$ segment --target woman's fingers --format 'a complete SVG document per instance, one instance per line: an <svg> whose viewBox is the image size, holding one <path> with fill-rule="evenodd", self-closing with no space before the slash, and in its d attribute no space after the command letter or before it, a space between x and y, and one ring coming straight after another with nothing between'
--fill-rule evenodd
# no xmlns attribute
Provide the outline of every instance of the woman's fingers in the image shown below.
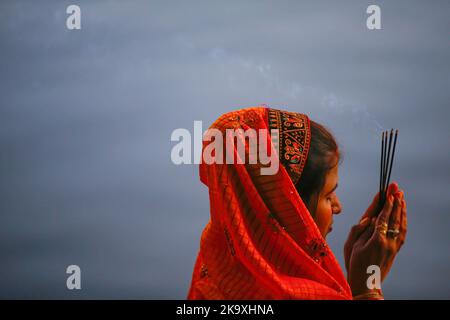
<svg viewBox="0 0 450 320"><path fill-rule="evenodd" d="M368 218L366 218L362 220L357 225L353 226L346 242L346 246L354 247L353 246L354 242L359 238L362 233L370 223L370 219Z"/></svg>
<svg viewBox="0 0 450 320"><path fill-rule="evenodd" d="M375 231L374 235L380 234L379 235L385 236L387 232L389 220L392 212L393 206L394 197L390 194L387 198L387 199L381 212L376 221L376 233Z"/></svg>
<svg viewBox="0 0 450 320"><path fill-rule="evenodd" d="M391 215L389 219L387 234L388 239L393 240L397 240L398 237L400 233L400 229L402 216L402 210L403 192L399 191L395 194L394 198L394 202L393 209Z"/></svg>
<svg viewBox="0 0 450 320"><path fill-rule="evenodd" d="M406 238L407 230L407 212L406 201L403 199L402 201L401 214L400 233L398 238L397 241L399 249L404 243Z"/></svg>
<svg viewBox="0 0 450 320"><path fill-rule="evenodd" d="M367 218L361 220L360 223L352 227L347 240L344 246L344 255L346 263L346 267L348 271L348 261L354 244L367 227L369 224L370 220L371 219Z"/></svg>
<svg viewBox="0 0 450 320"><path fill-rule="evenodd" d="M399 188L398 184L394 182L395 183L391 183L388 187L387 191L386 196L389 197L389 195L393 195L398 192L401 191Z"/></svg>
<svg viewBox="0 0 450 320"><path fill-rule="evenodd" d="M366 243L372 236L374 232L376 225L376 220L378 220L374 217L372 217L370 221L369 227L364 230L366 231L362 233L359 239L360 239L363 244L367 244Z"/></svg>
<svg viewBox="0 0 450 320"><path fill-rule="evenodd" d="M378 215L379 211L379 205L380 193L378 192L374 197L370 205L362 217L361 220L367 217L375 217ZM394 182L389 185L387 191L386 195L388 196L395 193L399 191L399 189L398 184Z"/></svg>
<svg viewBox="0 0 450 320"><path fill-rule="evenodd" d="M376 216L378 212L377 211L379 203L379 201L380 193L378 192L374 197L371 203L365 213L362 217L360 221L360 224L363 219L368 218L374 217Z"/></svg>

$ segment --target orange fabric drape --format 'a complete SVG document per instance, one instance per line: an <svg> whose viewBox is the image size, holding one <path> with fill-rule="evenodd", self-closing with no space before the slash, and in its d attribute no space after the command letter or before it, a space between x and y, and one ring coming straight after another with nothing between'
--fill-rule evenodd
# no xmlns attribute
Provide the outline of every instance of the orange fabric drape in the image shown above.
<svg viewBox="0 0 450 320"><path fill-rule="evenodd" d="M279 145L273 145L269 134L266 139L269 150L276 153L280 160L279 171L273 175L261 175L260 168L269 166L260 164L208 164L203 161L200 165L200 179L209 189L211 219L205 228L201 237L199 253L194 268L188 299L352 299L351 291L336 259L323 238L294 185L298 180L307 159L310 139L309 118L305 115L272 109L263 106L259 106L227 113L221 116L211 127L220 130L224 137L223 145L225 151L226 129L279 129ZM246 142L245 154L248 160L249 148ZM203 141L203 150L208 144L212 141Z"/></svg>

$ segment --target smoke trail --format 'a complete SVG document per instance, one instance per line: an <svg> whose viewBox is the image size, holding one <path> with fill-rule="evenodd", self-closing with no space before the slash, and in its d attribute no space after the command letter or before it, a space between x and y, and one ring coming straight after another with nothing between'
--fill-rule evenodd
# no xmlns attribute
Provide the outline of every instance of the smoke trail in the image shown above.
<svg viewBox="0 0 450 320"><path fill-rule="evenodd" d="M301 106L305 112L342 123L350 122L352 129L363 132L368 132L372 136L377 137L384 128L369 111L367 107L359 102L350 101L324 88L306 85L296 81L284 80L270 63L232 53L221 47L202 49L191 41L177 39L177 44L194 53L205 56L218 70L219 74L226 82L230 90L234 91L254 89L249 87L249 82L256 87L259 95L258 99L264 98L270 101L261 101L271 105L271 102L279 102L290 107Z"/></svg>
<svg viewBox="0 0 450 320"><path fill-rule="evenodd" d="M368 111L367 106L354 102L348 101L338 96L334 92L329 92L322 88L309 86L293 81L284 81L275 71L270 63L258 62L253 59L242 57L238 55L231 54L222 48L214 48L209 51L209 56L214 62L220 66L221 71L225 73L233 88L239 87L237 84L242 80L239 76L239 70L244 70L259 78L264 83L264 87L270 91L271 95L290 103L301 106L307 101L312 101L315 105L319 107L324 115L348 122L350 116L351 123L354 128L362 130L369 130L371 135L378 136L380 131L384 129L382 125L376 120L375 116Z"/></svg>

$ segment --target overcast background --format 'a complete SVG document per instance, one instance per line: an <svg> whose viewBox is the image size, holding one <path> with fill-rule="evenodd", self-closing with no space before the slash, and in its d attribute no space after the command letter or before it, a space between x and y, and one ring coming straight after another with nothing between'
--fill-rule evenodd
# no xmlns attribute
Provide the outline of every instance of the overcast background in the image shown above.
<svg viewBox="0 0 450 320"><path fill-rule="evenodd" d="M338 192L345 210L335 221L335 228L328 240L343 267L342 248L351 225L357 222L378 188L379 136L383 129L398 128L400 132L392 178L405 190L409 217L408 238L383 286L386 299L450 298L449 214L450 204L450 79L450 1L440 1L56 1L15 1L0 2L0 298L112 298L181 299L186 298L202 230L209 218L208 190L198 180L198 167L194 165L175 166L170 158L172 131L177 128L193 129L193 120L203 120L205 129L223 112L264 103L272 107L305 113L331 129L344 151ZM382 30L369 31L366 27L366 8L370 3L381 6ZM66 267L72 264L80 265L82 274L80 291L66 289ZM71 3L81 6L81 30L67 30L66 9Z"/></svg>

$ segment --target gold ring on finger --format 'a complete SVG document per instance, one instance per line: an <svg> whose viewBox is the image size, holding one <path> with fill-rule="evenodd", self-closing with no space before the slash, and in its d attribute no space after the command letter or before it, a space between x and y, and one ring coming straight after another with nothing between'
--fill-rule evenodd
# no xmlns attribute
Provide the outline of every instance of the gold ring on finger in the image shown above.
<svg viewBox="0 0 450 320"><path fill-rule="evenodd" d="M390 237L394 239L398 237L400 232L399 229L389 229L388 231L387 229L387 234L391 236Z"/></svg>
<svg viewBox="0 0 450 320"><path fill-rule="evenodd" d="M383 235L386 235L388 230L388 227L387 223L382 223L377 226L377 228L379 233Z"/></svg>

